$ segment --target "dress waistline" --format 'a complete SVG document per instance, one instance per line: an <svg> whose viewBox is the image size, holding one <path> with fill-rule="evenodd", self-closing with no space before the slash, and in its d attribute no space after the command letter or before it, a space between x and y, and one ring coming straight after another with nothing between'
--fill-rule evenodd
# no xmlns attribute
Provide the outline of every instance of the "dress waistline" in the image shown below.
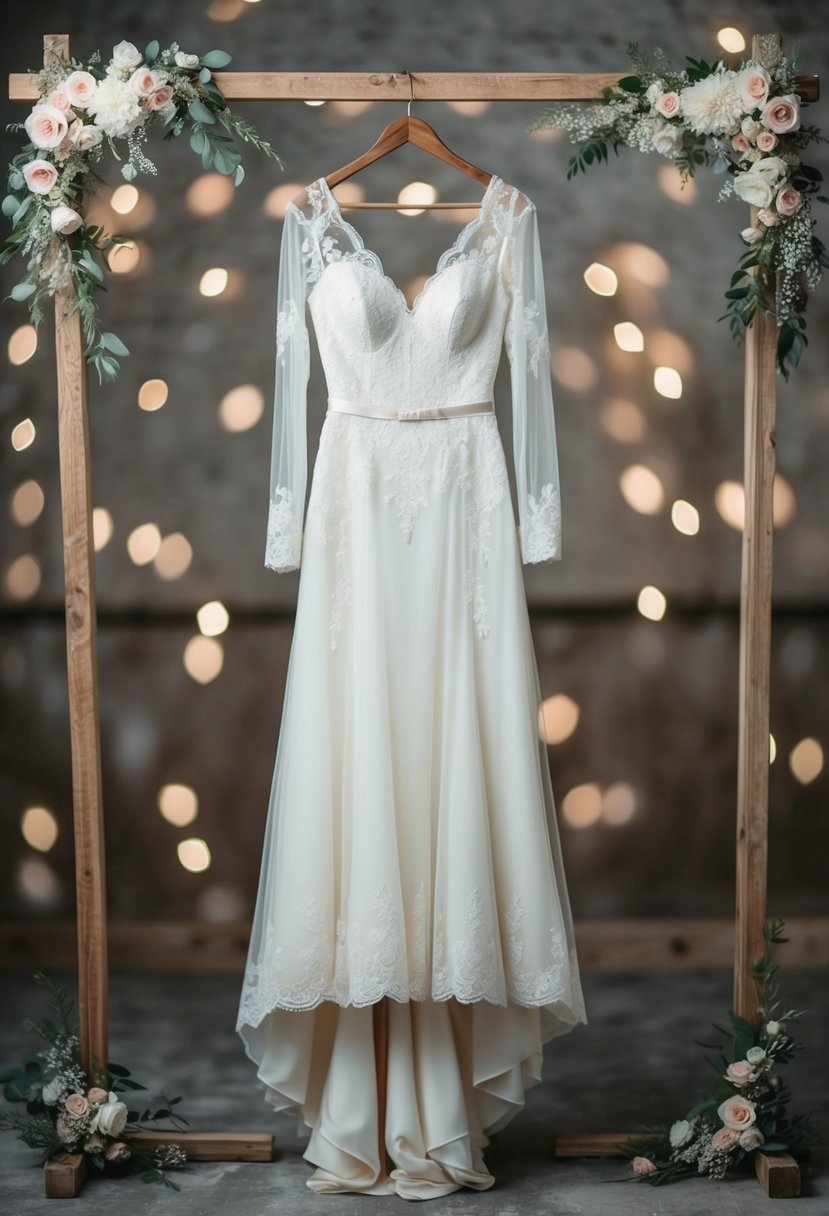
<svg viewBox="0 0 829 1216"><path fill-rule="evenodd" d="M401 409L385 408L337 397L328 397L328 412L336 411L401 421L413 421L427 419L448 418L460 415L494 414L494 400L489 400L466 403L451 403L443 405L416 407L412 409Z"/></svg>

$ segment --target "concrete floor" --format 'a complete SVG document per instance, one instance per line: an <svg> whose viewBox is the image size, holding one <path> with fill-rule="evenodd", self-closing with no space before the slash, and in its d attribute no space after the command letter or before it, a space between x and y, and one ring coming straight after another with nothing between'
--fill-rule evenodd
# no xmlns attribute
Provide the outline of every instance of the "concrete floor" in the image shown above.
<svg viewBox="0 0 829 1216"><path fill-rule="evenodd" d="M730 1002L730 975L725 972L689 972L672 975L584 975L589 1024L548 1045L544 1083L528 1092L526 1108L491 1142L486 1160L497 1182L488 1192L461 1191L430 1203L429 1211L477 1216L595 1215L611 1208L615 1216L714 1216L753 1216L769 1203L751 1174L716 1183L697 1176L656 1189L628 1180L629 1168L624 1160L553 1160L548 1147L555 1132L587 1130L633 1130L637 1124L679 1117L695 1100L710 1071L694 1038L709 1039L711 1021L720 1021ZM181 1194L133 1180L105 1181L96 1176L72 1210L117 1210L119 1216L201 1216L229 1212L251 1216L364 1213L402 1210L397 1196L316 1196L304 1184L313 1167L301 1157L305 1141L290 1118L269 1116L233 1028L240 984L237 976L171 976L114 973L111 978L111 1057L129 1067L155 1092L184 1095L180 1108L194 1129L274 1131L277 1159L267 1164L228 1163L191 1165L178 1175ZM826 1040L829 1035L829 986L824 973L793 973L782 978L786 1005L809 1010L800 1030L805 1049L787 1068L798 1107L825 1118L829 1112ZM56 1210L43 1196L41 1175L31 1153L5 1132L0 1208L6 1216L31 1216ZM26 973L4 976L5 1003L0 1036L0 1063L17 1054L30 1040L19 1028L23 1017L41 1012L40 992ZM829 1147L823 1146L803 1169L803 1192L798 1210L829 1214ZM604 1183L627 1182L606 1191Z"/></svg>

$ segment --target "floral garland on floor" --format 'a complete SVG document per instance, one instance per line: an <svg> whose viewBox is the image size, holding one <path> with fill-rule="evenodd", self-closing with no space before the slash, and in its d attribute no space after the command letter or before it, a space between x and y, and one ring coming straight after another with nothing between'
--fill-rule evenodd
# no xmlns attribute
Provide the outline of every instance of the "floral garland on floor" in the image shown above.
<svg viewBox="0 0 829 1216"><path fill-rule="evenodd" d="M143 1181L162 1183L175 1190L181 1189L164 1171L183 1166L187 1157L182 1146L170 1143L150 1151L132 1141L131 1133L142 1129L146 1122L170 1121L175 1128L186 1126L188 1122L173 1110L181 1098L163 1099L165 1105L154 1113L131 1111L119 1095L123 1090L144 1090L125 1067L109 1062L106 1076L88 1077L80 1061L77 1025L70 1025L71 1002L65 989L40 972L33 978L49 992L51 1009L56 1019L26 1019L24 1029L35 1032L47 1044L43 1049L26 1055L21 1061L2 1070L0 1077L6 1100L26 1103L26 1113L0 1112L0 1130L16 1130L24 1144L42 1151L44 1162L57 1153L85 1153L98 1170L110 1176L139 1171Z"/></svg>
<svg viewBox="0 0 829 1216"><path fill-rule="evenodd" d="M797 1160L809 1160L812 1146L824 1140L815 1130L819 1121L810 1115L787 1113L791 1094L774 1069L789 1060L804 1046L795 1040L788 1028L804 1011L783 1009L774 977L779 967L771 961L770 946L790 940L782 936L784 921L779 918L764 925L764 955L752 966L760 992L757 1008L758 1027L729 1011L730 1031L714 1024L715 1031L732 1039L730 1060L719 1044L699 1043L718 1054L706 1058L721 1078L710 1095L697 1102L684 1117L667 1126L647 1127L624 1142L622 1154L632 1159L633 1177L659 1186L690 1173L705 1174L718 1180L740 1165L758 1147L765 1153L788 1153Z"/></svg>
<svg viewBox="0 0 829 1216"><path fill-rule="evenodd" d="M7 124L9 132L25 131L28 141L8 167L8 192L1 205L12 226L0 264L18 255L28 258L26 275L11 290L13 300L28 301L32 323L37 326L43 317L45 303L58 292L74 289L73 307L81 313L86 358L95 368L101 383L117 378L120 358L130 353L117 334L101 330L97 316L96 292L104 289L107 252L128 239L85 224L82 213L101 181L94 168L107 147L119 162L126 141L127 159L120 172L129 183L140 173L158 172L144 151L149 126L163 124L167 140L190 130L190 146L201 159L202 167L232 177L237 188L245 176L236 140L252 145L284 168L284 163L274 148L229 109L212 71L226 67L232 57L218 49L201 56L181 51L175 42L162 51L154 40L142 52L125 40L114 46L111 59L104 67L97 51L86 65L54 53L44 69L34 74L40 98L24 123Z"/></svg>
<svg viewBox="0 0 829 1216"><path fill-rule="evenodd" d="M778 326L777 367L787 381L807 345L805 310L809 292L814 292L829 261L824 243L812 232L811 199L826 203L828 198L819 194L822 173L802 161L801 152L812 142L829 142L816 127L802 125L802 111L808 104L795 92L796 56L785 57L773 36L763 37L761 56L742 60L737 70L727 69L721 60L713 65L687 57L689 68L671 69L660 47L648 58L633 41L625 46L637 72L600 91L604 104L556 104L531 124L530 131L563 126L580 150L569 160L567 178L607 159L607 146L625 146L666 157L676 163L683 185L701 164L728 175L717 201L732 195L758 209L755 223L739 234L747 249L741 256L726 295L727 310L718 320L728 319L733 340L740 344L758 309L775 318Z"/></svg>

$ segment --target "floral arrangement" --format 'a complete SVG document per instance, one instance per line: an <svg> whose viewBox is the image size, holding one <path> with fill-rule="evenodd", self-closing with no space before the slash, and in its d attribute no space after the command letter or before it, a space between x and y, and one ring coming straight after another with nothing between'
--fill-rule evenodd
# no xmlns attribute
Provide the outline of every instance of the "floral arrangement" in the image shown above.
<svg viewBox="0 0 829 1216"><path fill-rule="evenodd" d="M25 122L8 124L7 130L26 133L28 141L8 167L8 192L1 205L12 226L0 264L19 254L28 260L26 274L11 290L13 300L28 301L32 323L41 323L45 302L58 292L73 290L73 305L82 317L86 359L95 367L101 383L115 379L128 349L116 335L99 328L95 292L104 289L107 252L127 239L84 224L84 208L101 181L94 168L107 148L121 162L120 146L126 141L127 156L120 173L130 183L140 172L154 174L158 171L144 150L150 125L163 125L168 140L190 130L190 146L201 159L203 170L214 168L240 185L245 175L236 141L248 143L285 168L275 149L229 109L212 73L231 62L228 53L217 49L201 56L181 51L175 42L162 52L155 40L142 51L124 40L113 48L111 60L104 66L97 52L85 66L56 53L36 76L39 98Z"/></svg>
<svg viewBox="0 0 829 1216"><path fill-rule="evenodd" d="M807 345L805 309L809 291L815 290L829 261L824 243L812 232L811 199L826 203L829 198L819 194L822 173L802 161L801 152L812 142L829 142L815 127L803 125L802 112L807 104L795 91L796 55L786 58L773 38L765 38L760 58L742 60L737 69L727 69L721 59L712 65L687 57L687 69L671 69L660 47L648 58L633 41L625 46L637 72L601 90L602 103L554 105L530 125L532 130L563 126L580 149L568 164L567 179L592 164L607 161L607 145L626 146L665 157L675 162L684 185L699 164L728 175L719 195L719 202L730 195L757 208L756 223L740 231L744 250L726 293L727 310L718 320L729 319L732 337L739 345L758 308L777 319L777 367L786 380Z"/></svg>
<svg viewBox="0 0 829 1216"><path fill-rule="evenodd" d="M718 1044L699 1043L718 1054L708 1059L720 1078L712 1093L699 1101L687 1114L667 1127L647 1127L624 1143L623 1154L632 1159L633 1177L659 1186L688 1173L706 1174L712 1178L722 1178L759 1148L765 1153L786 1152L799 1161L809 1159L812 1145L821 1142L813 1116L787 1112L791 1095L776 1069L803 1048L790 1033L789 1025L798 1020L803 1011L783 1010L774 976L778 969L770 954L770 945L790 940L781 936L784 920L778 919L764 925L765 955L752 966L760 990L757 1030L746 1020L730 1012L730 1031L714 1024L716 1031L732 1039L730 1060Z"/></svg>
<svg viewBox="0 0 829 1216"><path fill-rule="evenodd" d="M181 1189L164 1171L182 1166L187 1158L184 1149L176 1144L163 1145L150 1152L130 1138L146 1122L168 1120L177 1128L188 1124L174 1109L181 1098L163 1099L165 1105L154 1113L131 1111L121 1096L124 1091L144 1089L123 1066L109 1062L106 1075L88 1077L80 1061L77 1027L70 1024L71 1002L65 989L40 972L33 977L48 990L55 1019L26 1019L24 1029L35 1032L47 1045L0 1072L6 1100L25 1103L26 1113L0 1111L0 1129L15 1130L28 1146L42 1150L44 1162L57 1153L84 1153L101 1172L113 1175L139 1171L144 1181L162 1183L176 1190Z"/></svg>

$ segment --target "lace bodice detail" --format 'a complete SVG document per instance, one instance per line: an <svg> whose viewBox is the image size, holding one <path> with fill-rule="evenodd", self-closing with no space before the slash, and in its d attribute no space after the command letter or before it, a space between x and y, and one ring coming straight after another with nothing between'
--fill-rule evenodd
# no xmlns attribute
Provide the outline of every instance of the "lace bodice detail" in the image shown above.
<svg viewBox="0 0 829 1216"><path fill-rule="evenodd" d="M283 226L277 291L276 368L266 566L279 572L299 568L304 530L307 475L306 396L310 370L309 315L314 328L329 395L398 410L491 400L503 347L510 361L513 448L521 555L525 564L561 557L560 493L543 273L535 205L522 191L492 174L478 212L441 254L411 307L381 261L343 214L324 177L305 187L288 203ZM386 428L425 426L424 421L383 420ZM402 486L394 506L405 513L417 505L401 502ZM446 426L442 431L448 444L459 429ZM493 419L470 419L471 426L490 425Z"/></svg>

